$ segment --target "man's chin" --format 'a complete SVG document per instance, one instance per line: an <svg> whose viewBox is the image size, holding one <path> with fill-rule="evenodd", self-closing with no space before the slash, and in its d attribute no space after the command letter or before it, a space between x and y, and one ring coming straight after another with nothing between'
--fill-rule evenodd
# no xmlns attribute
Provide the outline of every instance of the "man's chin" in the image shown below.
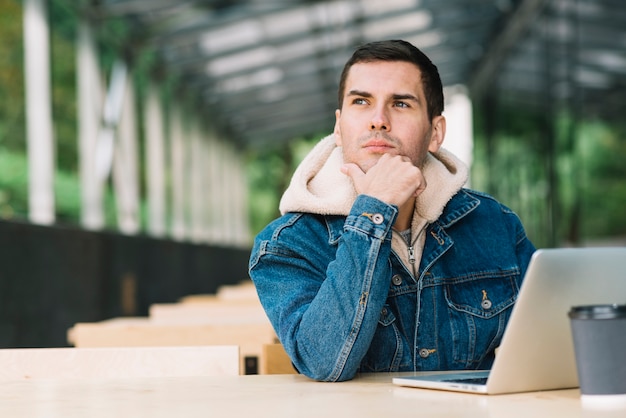
<svg viewBox="0 0 626 418"><path fill-rule="evenodd" d="M364 173L367 173L369 169L376 165L382 156L384 154L374 154L369 157L369 158L361 160L361 161L356 163L361 169Z"/></svg>

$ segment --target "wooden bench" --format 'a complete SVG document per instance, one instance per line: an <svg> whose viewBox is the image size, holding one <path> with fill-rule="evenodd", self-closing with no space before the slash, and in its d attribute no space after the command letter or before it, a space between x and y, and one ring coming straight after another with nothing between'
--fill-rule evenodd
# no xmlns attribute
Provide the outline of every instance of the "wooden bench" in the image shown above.
<svg viewBox="0 0 626 418"><path fill-rule="evenodd" d="M247 281L234 285L226 285L220 286L215 294L202 294L188 295L180 298L179 303L197 303L212 302L217 300L228 301L252 301L259 302L258 296L255 287L251 281Z"/></svg>
<svg viewBox="0 0 626 418"><path fill-rule="evenodd" d="M195 346L218 345L235 345L239 346L240 362L240 369L242 374L253 374L258 372L258 363L261 356L263 345L277 343L275 332L269 323L222 323L215 321L207 323L193 322L173 322L161 323L155 322L148 318L119 318L93 323L78 323L68 330L68 342L76 347L125 347L148 346Z"/></svg>
<svg viewBox="0 0 626 418"><path fill-rule="evenodd" d="M297 374L297 372L293 366L291 361L281 343L276 343L272 344L263 344L259 365L259 374Z"/></svg>
<svg viewBox="0 0 626 418"><path fill-rule="evenodd" d="M270 323L263 308L259 302L249 301L231 301L216 300L210 301L191 303L180 303L154 304L150 306L149 311L150 320L156 323L179 323L183 322L190 323L247 323L268 324Z"/></svg>
<svg viewBox="0 0 626 418"><path fill-rule="evenodd" d="M215 295L191 295L182 299L179 303L152 304L149 309L149 317L141 318L119 318L93 323L76 323L68 332L68 341L76 347L168 346L225 345L237 345L240 349L240 369L242 374L271 373L295 373L290 361L277 339L274 331L262 307L251 281L238 285L221 287Z"/></svg>

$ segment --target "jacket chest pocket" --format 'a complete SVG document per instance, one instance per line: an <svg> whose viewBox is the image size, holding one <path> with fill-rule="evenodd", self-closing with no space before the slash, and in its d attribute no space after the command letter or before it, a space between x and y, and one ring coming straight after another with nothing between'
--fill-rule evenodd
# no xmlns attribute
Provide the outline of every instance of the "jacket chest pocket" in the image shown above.
<svg viewBox="0 0 626 418"><path fill-rule="evenodd" d="M515 278L515 274L499 272L488 277L445 285L444 289L449 315L453 346L453 360L463 368L473 368L486 365L482 362L489 357L493 357L493 351L499 345L519 290Z"/></svg>

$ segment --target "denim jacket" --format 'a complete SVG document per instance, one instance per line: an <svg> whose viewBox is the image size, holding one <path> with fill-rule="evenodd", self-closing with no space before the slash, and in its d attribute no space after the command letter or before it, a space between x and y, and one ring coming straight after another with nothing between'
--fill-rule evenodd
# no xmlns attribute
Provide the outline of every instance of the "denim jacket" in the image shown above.
<svg viewBox="0 0 626 418"><path fill-rule="evenodd" d="M397 216L397 207L365 195L358 195L347 216L289 212L271 223L256 237L250 258L249 271L265 310L291 360L298 371L316 380L339 381L351 379L359 372L380 372L490 368L534 248L516 215L490 196L462 188L452 197L437 220L428 224L418 274L413 275L391 248L391 228Z"/></svg>

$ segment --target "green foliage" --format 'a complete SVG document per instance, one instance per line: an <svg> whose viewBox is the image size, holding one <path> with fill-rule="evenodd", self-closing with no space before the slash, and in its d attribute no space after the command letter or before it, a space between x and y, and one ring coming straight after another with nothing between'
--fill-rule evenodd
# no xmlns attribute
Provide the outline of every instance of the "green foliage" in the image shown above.
<svg viewBox="0 0 626 418"><path fill-rule="evenodd" d="M69 29L74 27L74 21L71 25L66 21L72 17L58 12L56 13L61 15L54 20L51 16L52 25L51 30L51 75L52 97L52 109L54 121L54 133L57 150L57 163L60 169L76 172L78 167L77 143L76 74L76 68L75 39L62 36L74 33ZM53 6L57 3L52 2L51 13L59 8Z"/></svg>
<svg viewBox="0 0 626 418"><path fill-rule="evenodd" d="M0 218L5 219L19 218L26 219L28 214L28 209L27 205L28 199L28 178L27 157L22 153L14 152L0 146Z"/></svg>
<svg viewBox="0 0 626 418"><path fill-rule="evenodd" d="M579 146L577 150L581 163L576 169L584 173L582 177L581 186L584 191L584 197L582 209L583 225L582 235L586 237L600 238L610 236L626 236L626 166L624 162L626 155L626 132L622 129L618 129L599 122L595 122L584 126L579 135Z"/></svg>
<svg viewBox="0 0 626 418"><path fill-rule="evenodd" d="M0 147L0 218L5 220L12 219L28 219L28 159L24 153L11 151ZM62 170L57 170L54 181L55 207L57 218L57 223L79 224L81 215L81 201L79 180L75 173ZM106 190L104 200L106 225L113 229L115 224L115 205L114 198L110 190Z"/></svg>
<svg viewBox="0 0 626 418"><path fill-rule="evenodd" d="M247 174L249 189L249 214L251 234L255 235L272 220L280 215L278 209L280 199L290 180L294 170L307 153L320 138L311 139L299 138L292 141L285 145L252 150L247 154Z"/></svg>
<svg viewBox="0 0 626 418"><path fill-rule="evenodd" d="M476 112L478 131L474 148L474 163L472 169L472 187L488 191L519 214L533 242L538 246L578 245L601 238L626 236L626 230L626 166L623 162L626 157L625 129L617 124L576 118L564 110L552 118L545 115L525 111L518 108L509 109L505 106L498 110L499 115L509 115L504 119L500 119L491 142L485 137L481 117L484 109L478 108ZM554 154L551 158L550 148Z"/></svg>
<svg viewBox="0 0 626 418"><path fill-rule="evenodd" d="M0 142L0 147L16 150L25 151L25 127L23 59L22 16L21 6L13 0L0 0L0 40L0 91Z"/></svg>
<svg viewBox="0 0 626 418"><path fill-rule="evenodd" d="M74 18L66 8L60 7L58 2L51 2L50 8L51 24L51 64L52 108L58 159L57 163L62 169L75 170L77 165L76 144L76 132L75 47L74 40L70 37L73 33L72 29L75 25ZM10 150L25 151L26 145L24 83L22 10L18 1L2 0L0 12L0 50L0 95L3 99L0 103L0 145Z"/></svg>

